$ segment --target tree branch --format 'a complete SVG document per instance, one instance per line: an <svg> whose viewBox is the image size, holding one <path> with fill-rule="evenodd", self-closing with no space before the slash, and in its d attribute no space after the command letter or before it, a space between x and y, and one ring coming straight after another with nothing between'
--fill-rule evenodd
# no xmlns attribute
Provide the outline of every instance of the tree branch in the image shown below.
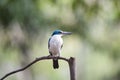
<svg viewBox="0 0 120 80"><path fill-rule="evenodd" d="M68 62L69 63L70 75L70 80L76 80L75 71L75 58L71 57L70 58Z"/></svg>
<svg viewBox="0 0 120 80"><path fill-rule="evenodd" d="M13 71L9 73L8 73L1 78L0 80L3 80L9 76L18 72L23 71L32 65L41 60L44 60L53 59L57 57L50 56L44 56L42 57L36 58L36 59L24 67L20 69ZM70 59L67 59L63 57L58 57L56 58L62 60L63 60L68 62L70 70L70 78L71 80L75 80L75 66L74 62L75 64L75 60L72 56Z"/></svg>

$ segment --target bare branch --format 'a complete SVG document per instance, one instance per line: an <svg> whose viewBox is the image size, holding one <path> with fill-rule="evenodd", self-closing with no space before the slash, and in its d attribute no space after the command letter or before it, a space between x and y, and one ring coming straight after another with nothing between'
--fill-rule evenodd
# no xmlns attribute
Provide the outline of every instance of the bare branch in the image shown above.
<svg viewBox="0 0 120 80"><path fill-rule="evenodd" d="M0 79L0 80L3 80L9 76L18 72L23 71L32 65L41 60L48 60L48 59L53 59L56 58L56 57L53 57L53 56L43 56L43 57L36 58L36 59L24 67L20 69L11 72L12 72L8 73ZM73 58L67 59L63 57L57 57L57 59L64 60L64 61L67 61L69 63L69 67L70 67L70 74L71 74L70 76L73 76L71 77L71 80L75 80L74 76L76 75L74 73L76 73L74 72L74 69L71 69L75 67L73 65L74 65L73 62L74 61ZM71 71L71 70L73 70L73 71ZM71 73L71 72L73 72ZM71 66L71 67L70 66ZM73 67L72 67L73 66ZM72 73L73 73L73 74Z"/></svg>
<svg viewBox="0 0 120 80"><path fill-rule="evenodd" d="M70 80L76 80L75 71L75 58L71 57L70 58L68 62L69 63L70 75Z"/></svg>

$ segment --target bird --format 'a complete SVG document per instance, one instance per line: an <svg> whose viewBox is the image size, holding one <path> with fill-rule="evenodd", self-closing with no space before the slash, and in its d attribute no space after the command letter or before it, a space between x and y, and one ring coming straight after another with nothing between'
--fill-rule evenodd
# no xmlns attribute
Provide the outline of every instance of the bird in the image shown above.
<svg viewBox="0 0 120 80"><path fill-rule="evenodd" d="M72 32L68 32L60 30L57 30L53 31L53 32L51 36L48 41L48 47L50 55L51 56L57 57L55 58L53 60L53 67L54 69L58 69L59 67L58 61L57 56L58 58L60 56L61 50L63 46L63 41L62 36L66 35L70 35L71 33Z"/></svg>

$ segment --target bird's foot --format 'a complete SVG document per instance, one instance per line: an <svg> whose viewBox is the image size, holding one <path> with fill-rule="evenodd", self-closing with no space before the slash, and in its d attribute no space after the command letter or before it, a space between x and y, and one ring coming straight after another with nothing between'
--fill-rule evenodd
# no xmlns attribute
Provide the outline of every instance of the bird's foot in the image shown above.
<svg viewBox="0 0 120 80"><path fill-rule="evenodd" d="M51 57L53 55L48 55L48 57Z"/></svg>

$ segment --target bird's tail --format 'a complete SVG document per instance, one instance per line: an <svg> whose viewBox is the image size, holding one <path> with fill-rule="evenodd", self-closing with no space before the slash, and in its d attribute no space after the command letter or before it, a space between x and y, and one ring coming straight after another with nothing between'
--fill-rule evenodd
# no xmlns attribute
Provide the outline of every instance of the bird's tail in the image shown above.
<svg viewBox="0 0 120 80"><path fill-rule="evenodd" d="M53 68L55 69L59 68L58 59L53 59Z"/></svg>

